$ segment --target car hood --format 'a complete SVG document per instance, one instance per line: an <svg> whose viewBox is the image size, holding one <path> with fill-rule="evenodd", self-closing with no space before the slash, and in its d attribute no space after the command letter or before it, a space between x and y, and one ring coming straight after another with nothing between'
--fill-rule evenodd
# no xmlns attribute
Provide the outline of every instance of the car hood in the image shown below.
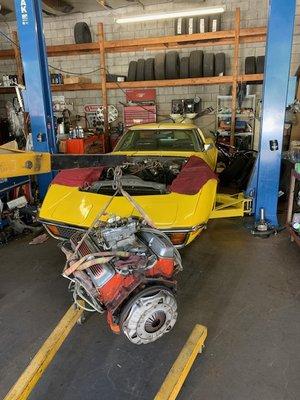
<svg viewBox="0 0 300 400"><path fill-rule="evenodd" d="M107 203L110 200L111 196L81 191L77 188L62 185L52 184L49 189L42 205L39 215L40 219L54 222L82 227L89 227L93 222L99 212ZM163 195L133 196L135 200L143 209L155 223L157 227L168 229L175 226L182 227L192 225L194 218L198 201L201 191L195 195L185 195L174 193ZM125 198L121 196L116 196L108 207L105 219L111 214L118 215L122 217L133 215L139 216L139 214L131 203Z"/></svg>

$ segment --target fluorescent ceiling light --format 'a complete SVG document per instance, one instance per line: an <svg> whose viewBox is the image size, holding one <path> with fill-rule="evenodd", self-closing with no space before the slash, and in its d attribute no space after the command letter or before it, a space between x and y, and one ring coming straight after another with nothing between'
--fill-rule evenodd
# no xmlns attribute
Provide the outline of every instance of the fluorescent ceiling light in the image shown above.
<svg viewBox="0 0 300 400"><path fill-rule="evenodd" d="M155 14L151 14L141 15L131 17L127 17L115 19L115 22L119 24L150 21L157 20L170 19L184 17L189 17L193 16L206 15L222 13L226 10L224 6L215 6L213 7L206 7L188 10L183 11L169 12L163 12Z"/></svg>

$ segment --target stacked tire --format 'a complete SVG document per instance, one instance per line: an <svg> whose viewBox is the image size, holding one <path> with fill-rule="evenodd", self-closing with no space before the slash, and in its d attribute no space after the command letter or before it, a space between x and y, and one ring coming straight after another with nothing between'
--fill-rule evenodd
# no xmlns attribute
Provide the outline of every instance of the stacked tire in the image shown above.
<svg viewBox="0 0 300 400"><path fill-rule="evenodd" d="M250 56L245 58L245 73L246 75L251 74L263 74L264 72L265 56L260 56L256 57L254 56Z"/></svg>
<svg viewBox="0 0 300 400"><path fill-rule="evenodd" d="M186 35L198 33L216 32L221 30L221 14L215 14L217 15L205 16L196 17L178 18L175 21L175 35Z"/></svg>
<svg viewBox="0 0 300 400"><path fill-rule="evenodd" d="M155 80L162 80L166 79L165 72L165 56L164 52L159 54L155 56L154 68L154 72Z"/></svg>
<svg viewBox="0 0 300 400"><path fill-rule="evenodd" d="M155 58L149 58L145 60L141 59L129 62L127 81L140 81L174 79L179 79L205 77L222 76L226 74L225 53L219 53L215 54L211 53L205 53L201 50L196 50L191 52L189 56L179 57L178 51L171 51L166 53L160 53L155 56Z"/></svg>

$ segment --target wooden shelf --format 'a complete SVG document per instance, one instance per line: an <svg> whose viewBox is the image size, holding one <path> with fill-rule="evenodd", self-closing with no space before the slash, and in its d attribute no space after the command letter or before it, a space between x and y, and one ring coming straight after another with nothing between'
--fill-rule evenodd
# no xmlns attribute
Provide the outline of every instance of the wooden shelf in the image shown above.
<svg viewBox="0 0 300 400"><path fill-rule="evenodd" d="M188 35L177 35L157 37L151 38L129 39L113 41L105 41L105 48L106 52L135 51L138 49L153 49L162 48L166 49L174 46L179 47L183 45L194 46L198 44L202 46L210 46L228 44L234 44L235 32L234 30L229 30L227 31L210 32L204 33L199 33ZM259 28L255 28L241 29L240 34L241 39L250 42L263 41L266 37L266 28L261 27Z"/></svg>
<svg viewBox="0 0 300 400"><path fill-rule="evenodd" d="M159 50L173 48L191 47L198 44L204 47L226 45L234 44L234 30L211 32L199 34L166 36L149 38L131 39L107 41L104 42L105 52L109 53L116 52L132 52L142 50ZM86 54L89 53L99 54L99 42L82 44L68 44L47 46L47 53L50 57ZM240 29L240 43L246 43L264 42L266 38L266 27ZM15 54L13 49L0 51L0 59L13 59Z"/></svg>
<svg viewBox="0 0 300 400"><path fill-rule="evenodd" d="M185 86L208 85L231 84L233 88L232 104L233 116L232 121L235 121L236 105L236 93L237 83L249 82L256 83L263 81L263 74L243 75L239 75L238 69L239 65L239 46L244 43L251 43L264 42L266 39L266 27L240 29L240 9L236 8L234 29L224 31L190 34L192 35L176 35L134 39L112 40L105 40L105 36L102 22L98 24L98 42L82 44L70 44L47 46L47 53L49 57L70 56L85 54L97 54L100 58L100 64L99 83L86 83L72 84L52 85L52 92L91 90L101 91L103 104L106 111L105 116L107 121L107 111L105 107L107 103L107 90L112 90L136 88L176 87ZM105 58L107 53L132 52L150 50L161 50L189 48L201 48L209 46L222 46L225 45L232 45L234 50L232 61L233 71L231 76L204 77L181 79L126 82L119 83L106 81L106 63ZM0 59L15 58L18 62L19 48L0 51ZM12 93L15 88L0 88L0 93ZM231 132L232 130L231 140L234 140L234 122L232 122ZM22 77L22 69L21 62L19 67L18 75Z"/></svg>
<svg viewBox="0 0 300 400"><path fill-rule="evenodd" d="M51 85L51 88L52 92L56 92L73 91L92 90L101 90L101 83L78 83L74 84L59 84Z"/></svg>
<svg viewBox="0 0 300 400"><path fill-rule="evenodd" d="M15 93L15 88L13 87L4 87L0 86L0 94L6 94Z"/></svg>
<svg viewBox="0 0 300 400"><path fill-rule="evenodd" d="M207 85L226 84L230 84L234 81L232 76L223 76L221 77L210 77L190 78L186 79L164 80L145 81L125 82L116 83L114 82L107 82L106 86L108 90L112 90L134 88L142 88L165 87L184 86ZM55 92L70 91L93 90L101 90L101 83L79 83L77 84L70 84L52 85L52 91ZM254 74L252 75L240 75L238 78L238 82L253 82L251 83L259 82L263 80L263 74Z"/></svg>
<svg viewBox="0 0 300 400"><path fill-rule="evenodd" d="M231 36L231 31L222 31L214 33L200 34L161 37L129 40L109 41L105 41L105 53L133 52L147 50L149 51L185 48L189 48L198 45L202 47L230 45L234 44L234 37ZM77 55L90 53L95 54L99 54L99 45L97 41L92 43L48 46L47 49L48 56L55 57L65 55ZM241 30L244 35L240 38L241 43L249 43L264 42L266 39L266 28L252 28L255 34L248 34L248 30ZM213 34L214 37L209 37ZM172 41L168 42L169 38Z"/></svg>
<svg viewBox="0 0 300 400"><path fill-rule="evenodd" d="M0 59L8 59L15 58L15 54L13 49L10 49L6 50L1 50L0 53Z"/></svg>

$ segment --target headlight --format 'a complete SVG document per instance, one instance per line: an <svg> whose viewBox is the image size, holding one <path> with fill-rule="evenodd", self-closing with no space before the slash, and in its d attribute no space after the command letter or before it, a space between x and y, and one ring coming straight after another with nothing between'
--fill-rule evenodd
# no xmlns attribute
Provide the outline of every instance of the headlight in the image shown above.
<svg viewBox="0 0 300 400"><path fill-rule="evenodd" d="M169 233L168 235L173 245L177 246L179 245L183 245L185 242L187 238L188 233L184 232L175 232L173 233Z"/></svg>
<svg viewBox="0 0 300 400"><path fill-rule="evenodd" d="M61 236L59 230L59 228L55 225L47 224L47 227L50 232L55 236L59 236L57 237Z"/></svg>

